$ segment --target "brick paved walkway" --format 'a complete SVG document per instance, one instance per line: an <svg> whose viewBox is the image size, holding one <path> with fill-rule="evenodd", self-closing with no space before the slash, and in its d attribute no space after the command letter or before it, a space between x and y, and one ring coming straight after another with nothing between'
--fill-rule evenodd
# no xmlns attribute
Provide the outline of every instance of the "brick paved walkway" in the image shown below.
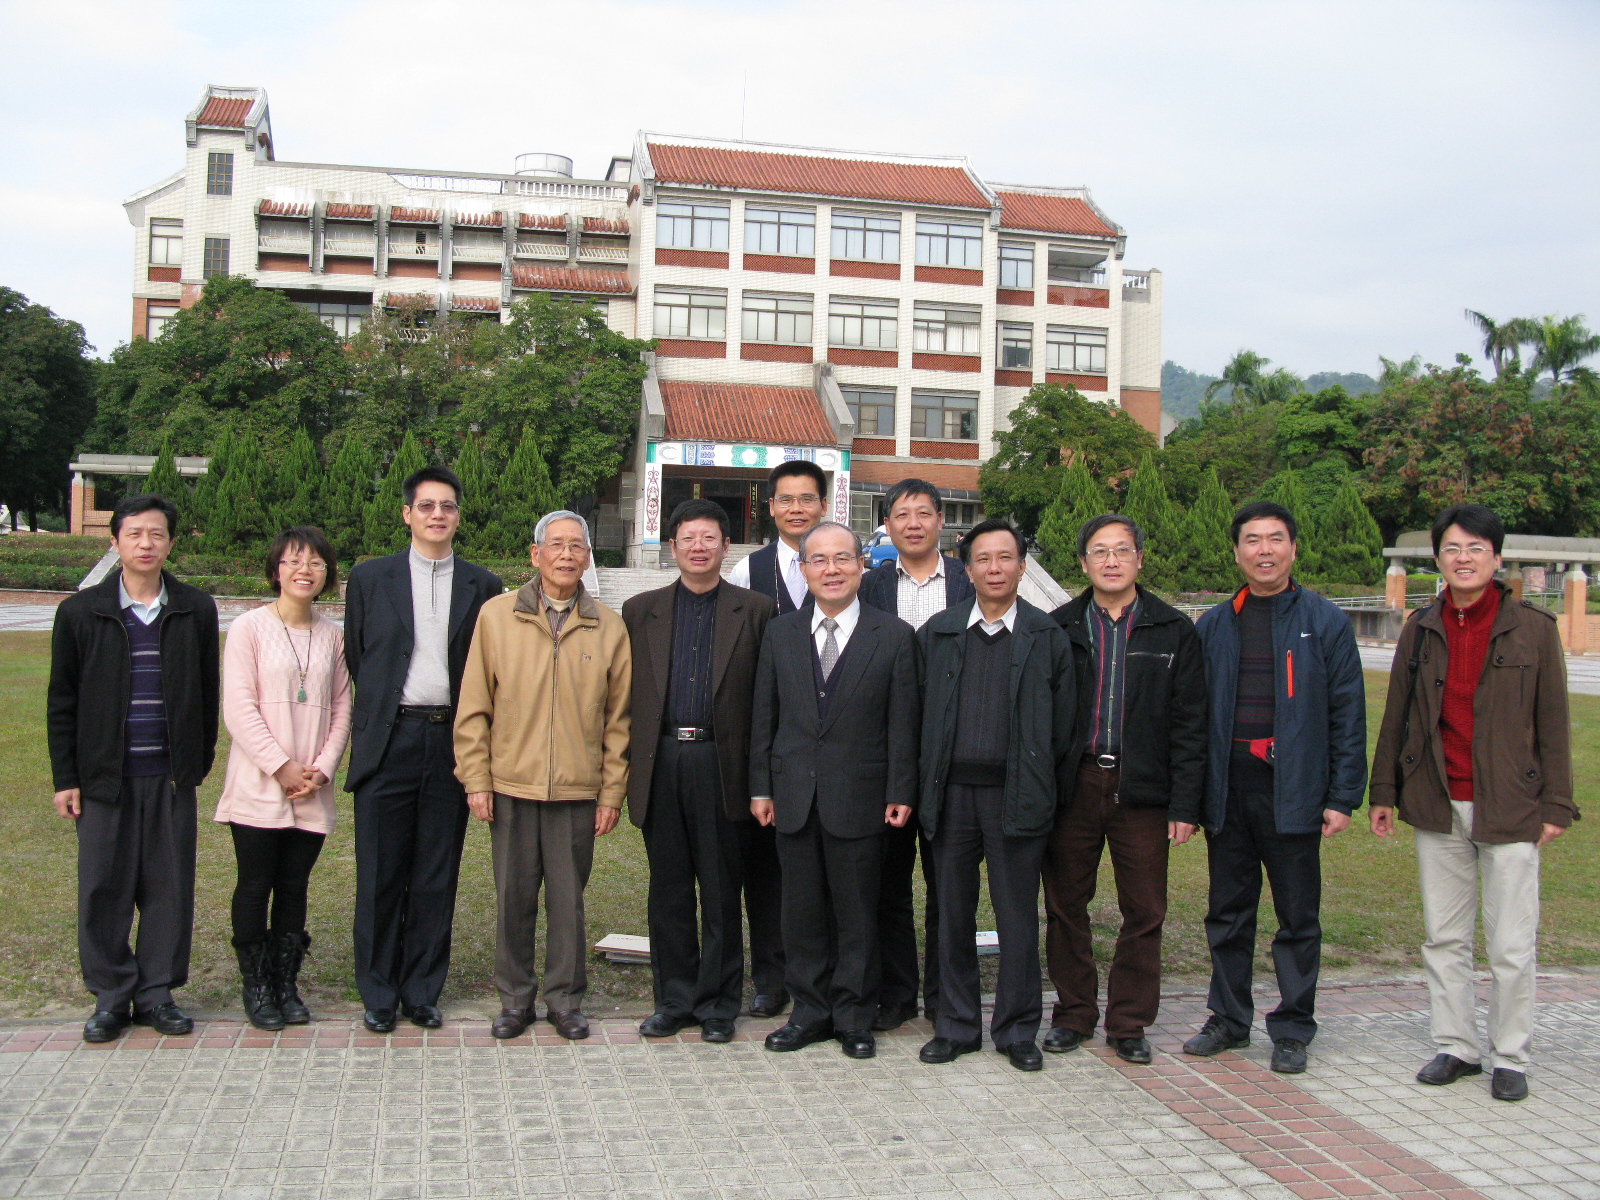
<svg viewBox="0 0 1600 1200"><path fill-rule="evenodd" d="M1485 1076L1435 1090L1411 1081L1430 1054L1420 984L1325 988L1310 1073L1290 1079L1266 1071L1267 1042L1207 1061L1175 1053L1202 1013L1200 996L1167 997L1152 1067L1121 1064L1101 1045L1047 1059L1043 1073L1022 1075L989 1050L937 1068L915 1060L928 1029L921 1020L882 1038L876 1061L849 1062L829 1043L790 1055L768 1054L758 1042L776 1022L743 1022L734 1045L701 1045L697 1033L642 1044L631 1021L598 1021L592 1039L572 1045L545 1031L496 1044L479 1021L376 1038L343 1017L269 1036L228 1021L206 1021L192 1038L161 1038L139 1029L109 1047L83 1045L76 1025L0 1027L0 1196L149 1197L650 1197L783 1200L819 1197L1019 1198L1180 1197L1186 1200L1315 1200L1362 1197L1600 1200L1600 979L1584 976L1542 980L1534 1095L1520 1106L1491 1101Z"/></svg>

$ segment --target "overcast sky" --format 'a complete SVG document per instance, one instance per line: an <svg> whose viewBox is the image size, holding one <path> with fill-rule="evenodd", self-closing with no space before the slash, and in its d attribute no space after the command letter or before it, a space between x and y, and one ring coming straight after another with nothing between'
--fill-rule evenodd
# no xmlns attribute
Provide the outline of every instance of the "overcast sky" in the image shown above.
<svg viewBox="0 0 1600 1200"><path fill-rule="evenodd" d="M182 165L184 117L207 82L266 87L280 159L509 172L515 153L540 149L573 156L579 176L601 174L610 155L628 152L637 129L738 137L777 142L967 156L987 180L1089 186L1101 207L1128 231L1127 265L1165 272L1164 357L1212 374L1242 346L1298 371L1374 371L1378 354L1443 362L1475 345L1462 309L1509 315L1586 312L1599 327L1600 5L1593 0L1400 0L964 3L827 0L726 3L277 0L271 5L168 0L0 1L0 219L0 282L82 323L103 356L129 335L132 233L119 202Z"/></svg>

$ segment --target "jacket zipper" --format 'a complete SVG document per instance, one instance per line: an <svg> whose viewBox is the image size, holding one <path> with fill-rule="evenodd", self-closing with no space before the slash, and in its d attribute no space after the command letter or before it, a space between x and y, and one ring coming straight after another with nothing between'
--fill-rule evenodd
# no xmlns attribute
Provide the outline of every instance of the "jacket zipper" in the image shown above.
<svg viewBox="0 0 1600 1200"><path fill-rule="evenodd" d="M559 648L560 634L552 629L553 644L552 649L552 690L549 728L550 732L547 753L547 764L548 768L546 800L554 800L554 738L555 716L559 709ZM575 615L575 602L566 619L571 620ZM550 622L550 611L547 605L545 613L548 625ZM563 621L563 632L566 625Z"/></svg>
<svg viewBox="0 0 1600 1200"><path fill-rule="evenodd" d="M1287 698L1292 700L1294 697L1294 677L1293 656L1292 649L1286 652L1287 678Z"/></svg>

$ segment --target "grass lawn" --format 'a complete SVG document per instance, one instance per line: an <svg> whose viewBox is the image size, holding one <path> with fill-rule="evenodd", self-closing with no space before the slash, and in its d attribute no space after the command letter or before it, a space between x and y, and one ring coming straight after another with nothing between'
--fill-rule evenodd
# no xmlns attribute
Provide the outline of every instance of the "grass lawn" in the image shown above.
<svg viewBox="0 0 1600 1200"><path fill-rule="evenodd" d="M88 1011L77 965L75 929L75 849L71 826L54 815L43 722L49 634L0 632L0 711L12 714L0 731L0 836L10 848L0 866L0 1017ZM1366 833L1364 810L1353 829L1326 848L1323 912L1326 965L1333 970L1387 975L1417 969L1421 924L1409 830L1385 842ZM201 790L195 940L190 984L180 999L202 1010L237 1006L237 975L228 941L228 909L235 870L227 829L211 822L227 751L225 731L215 771ZM1600 963L1600 876L1594 864L1597 835L1593 819L1581 822L1544 852L1541 960L1546 967ZM325 1004L354 1005L350 926L355 874L349 797L341 794L340 826L330 838L311 881L310 927L315 943L305 969L308 999ZM494 900L487 829L473 821L467 840L456 919L453 967L444 1002L472 1002L487 1011L497 1007L491 982ZM586 902L591 942L608 932L645 933L646 866L640 833L625 820L598 845ZM1169 980L1201 982L1209 970L1202 923L1206 890L1203 838L1173 852L1166 960ZM596 956L591 960L589 1011L642 1013L650 1007L649 968L608 964ZM1580 808L1593 809L1600 792L1591 782L1600 766L1600 697L1573 696L1574 746ZM1108 866L1103 866L1094 919L1102 953L1119 920ZM1375 737L1385 678L1368 672L1369 732ZM1267 899L1261 919L1265 934L1276 928ZM979 928L993 927L985 904Z"/></svg>

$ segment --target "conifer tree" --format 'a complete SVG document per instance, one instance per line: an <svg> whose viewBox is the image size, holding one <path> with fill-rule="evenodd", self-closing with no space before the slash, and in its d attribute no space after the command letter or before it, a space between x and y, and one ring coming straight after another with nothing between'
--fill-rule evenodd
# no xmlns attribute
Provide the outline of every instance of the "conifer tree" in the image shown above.
<svg viewBox="0 0 1600 1200"><path fill-rule="evenodd" d="M1377 586L1383 582L1382 536L1378 526L1362 499L1353 478L1346 475L1332 504L1317 530L1320 577L1323 582Z"/></svg>
<svg viewBox="0 0 1600 1200"><path fill-rule="evenodd" d="M164 438L158 456L145 482L144 489L147 493L160 496L172 503L178 511L177 531L180 536L190 533L192 528L192 516L189 490L176 469L175 459L169 438Z"/></svg>
<svg viewBox="0 0 1600 1200"><path fill-rule="evenodd" d="M366 529L364 553L377 555L400 552L409 542L408 532L400 517L403 501L402 486L405 479L426 464L426 459L413 433L408 431L391 463L384 479L366 510Z"/></svg>
<svg viewBox="0 0 1600 1200"><path fill-rule="evenodd" d="M497 511L483 531L483 549L502 557L521 557L531 544L536 526L541 517L559 507L544 455L537 434L526 428L499 482Z"/></svg>
<svg viewBox="0 0 1600 1200"><path fill-rule="evenodd" d="M462 484L461 506L462 510L458 538L463 545L481 553L484 532L493 519L497 498L491 484L489 469L477 438L469 435L464 442L454 468Z"/></svg>
<svg viewBox="0 0 1600 1200"><path fill-rule="evenodd" d="M1306 501L1304 490L1297 474L1291 468L1286 468L1267 480L1256 499L1276 503L1287 509L1295 518L1297 526L1295 578L1307 582L1320 579L1321 571L1319 534Z"/></svg>
<svg viewBox="0 0 1600 1200"><path fill-rule="evenodd" d="M346 436L329 471L323 491L320 526L332 545L339 561L348 564L369 552L366 547L366 515L374 495L374 464L363 443L358 438Z"/></svg>
<svg viewBox="0 0 1600 1200"><path fill-rule="evenodd" d="M1174 587L1181 564L1183 539L1180 529L1180 514L1169 498L1152 454L1147 451L1130 481L1125 498L1119 510L1138 524L1144 535L1144 566L1140 580L1147 586L1169 590Z"/></svg>
<svg viewBox="0 0 1600 1200"><path fill-rule="evenodd" d="M1177 587L1182 591L1232 592L1238 581L1232 543L1228 535L1234 508L1213 467L1207 469L1195 502L1184 518L1181 566Z"/></svg>
<svg viewBox="0 0 1600 1200"><path fill-rule="evenodd" d="M205 545L211 522L216 510L217 498L222 481L226 476L234 442L232 423L228 421L222 428L211 448L206 473L198 478L191 497L191 520L201 535L198 544Z"/></svg>
<svg viewBox="0 0 1600 1200"><path fill-rule="evenodd" d="M279 498L271 508L273 523L279 530L302 525L321 525L325 518L322 514L325 479L319 456L307 430L303 426L298 429L282 464L274 474L279 483Z"/></svg>
<svg viewBox="0 0 1600 1200"><path fill-rule="evenodd" d="M1062 584L1081 584L1083 580L1077 550L1078 533L1085 522L1112 509L1110 495L1092 477L1084 460L1079 456L1064 474L1058 497L1044 510L1036 539L1042 563L1054 578Z"/></svg>
<svg viewBox="0 0 1600 1200"><path fill-rule="evenodd" d="M204 545L209 552L237 557L250 557L263 552L276 532L267 506L262 499L269 491L269 472L260 440L246 437L236 439L231 447L227 469L216 491L213 512L209 519Z"/></svg>

